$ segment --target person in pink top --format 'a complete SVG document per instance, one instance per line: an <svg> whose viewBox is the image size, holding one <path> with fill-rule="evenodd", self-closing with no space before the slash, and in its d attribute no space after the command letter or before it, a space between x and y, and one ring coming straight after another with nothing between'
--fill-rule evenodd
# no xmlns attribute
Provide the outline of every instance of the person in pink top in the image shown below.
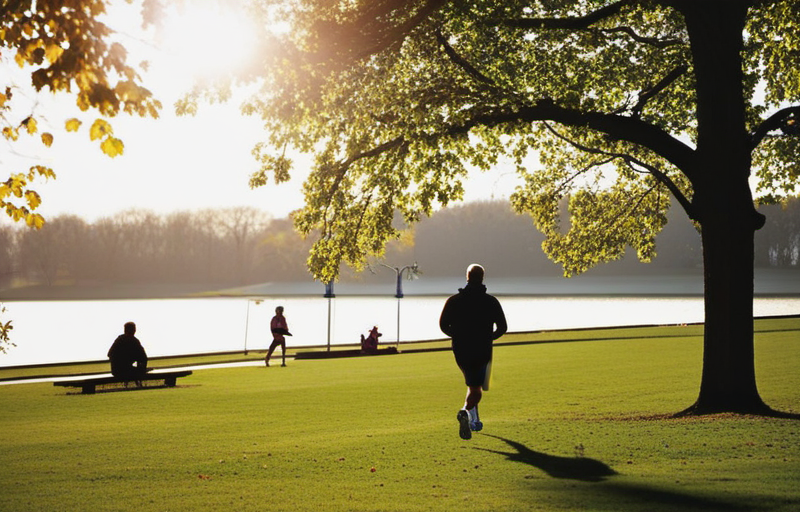
<svg viewBox="0 0 800 512"><path fill-rule="evenodd" d="M371 354L377 353L378 349L378 338L383 335L378 330L377 326L374 326L370 331L368 337L361 336L361 352Z"/></svg>
<svg viewBox="0 0 800 512"><path fill-rule="evenodd" d="M270 327L273 335L273 340L269 348L265 359L265 363L268 368L269 362L272 353L279 344L282 349L282 366L286 366L285 361L286 349L285 340L285 336L291 336L288 327L286 319L283 315L284 308L282 306L278 306L275 311L276 315L272 318Z"/></svg>

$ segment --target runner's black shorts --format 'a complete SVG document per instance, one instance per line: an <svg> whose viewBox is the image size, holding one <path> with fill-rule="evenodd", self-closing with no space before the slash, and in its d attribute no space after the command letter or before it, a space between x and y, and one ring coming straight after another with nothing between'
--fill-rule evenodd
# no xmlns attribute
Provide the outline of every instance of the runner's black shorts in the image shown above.
<svg viewBox="0 0 800 512"><path fill-rule="evenodd" d="M484 385L486 380L489 361L484 360L478 361L457 361L457 363L463 374L467 386L471 387Z"/></svg>

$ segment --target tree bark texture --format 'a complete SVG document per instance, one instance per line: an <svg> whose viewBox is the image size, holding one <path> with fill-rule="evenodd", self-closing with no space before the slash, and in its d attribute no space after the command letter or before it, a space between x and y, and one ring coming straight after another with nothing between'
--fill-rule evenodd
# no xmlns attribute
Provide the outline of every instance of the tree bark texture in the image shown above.
<svg viewBox="0 0 800 512"><path fill-rule="evenodd" d="M702 229L705 299L705 323L703 368L699 397L689 412L700 414L718 412L758 413L767 410L758 393L755 374L753 319L754 271L754 233L764 222L755 209L749 183L751 157L746 128L741 54L746 5L740 2L689 1L681 5L691 40L696 81L698 133L693 203Z"/></svg>

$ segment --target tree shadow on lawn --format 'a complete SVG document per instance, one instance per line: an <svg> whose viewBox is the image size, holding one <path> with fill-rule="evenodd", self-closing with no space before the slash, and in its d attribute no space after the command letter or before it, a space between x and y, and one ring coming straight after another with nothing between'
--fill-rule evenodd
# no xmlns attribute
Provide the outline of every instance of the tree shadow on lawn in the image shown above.
<svg viewBox="0 0 800 512"><path fill-rule="evenodd" d="M509 461L523 463L543 471L552 478L574 480L600 485L583 488L586 502L595 500L607 503L612 499L617 510L673 510L718 512L768 510L772 507L763 502L760 507L752 502L747 504L690 494L651 486L628 483L606 481L611 478L620 474L602 461L584 457L562 457L535 451L518 442L497 436L482 434L503 441L516 451L510 452L480 448L476 449L506 456ZM575 492L574 486L569 492Z"/></svg>

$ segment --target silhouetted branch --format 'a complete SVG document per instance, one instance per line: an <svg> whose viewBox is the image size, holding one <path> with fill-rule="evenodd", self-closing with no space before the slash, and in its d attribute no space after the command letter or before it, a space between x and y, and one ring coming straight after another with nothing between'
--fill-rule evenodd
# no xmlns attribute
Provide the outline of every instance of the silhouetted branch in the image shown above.
<svg viewBox="0 0 800 512"><path fill-rule="evenodd" d="M598 22L618 14L622 8L630 2L622 0L612 3L588 14L584 16L575 17L553 18L508 18L492 20L488 22L490 26L500 25L513 28L532 29L559 29L576 30L587 29Z"/></svg>
<svg viewBox="0 0 800 512"><path fill-rule="evenodd" d="M399 148L406 145L406 140L402 137L396 137L396 138L369 150L352 155L351 157L337 164L336 168L334 181L329 190L323 211L325 212L329 210L334 196L352 164L363 159L378 156L390 150Z"/></svg>
<svg viewBox="0 0 800 512"><path fill-rule="evenodd" d="M689 66L682 65L675 68L654 86L640 94L637 104L631 109L634 116L638 117L648 101L660 93L687 72Z"/></svg>
<svg viewBox="0 0 800 512"><path fill-rule="evenodd" d="M558 188L553 192L556 194L560 194L562 190L579 176L585 173L593 168L600 167L606 164L612 162L616 157L612 155L611 157L591 163L584 167L578 170L570 176L565 180L560 183Z"/></svg>
<svg viewBox="0 0 800 512"><path fill-rule="evenodd" d="M495 86L494 81L490 78L483 74L457 53L452 47L442 33L440 29L436 29L436 38L439 43L444 49L445 53L451 61L466 72L466 73L480 82L491 86Z"/></svg>
<svg viewBox="0 0 800 512"><path fill-rule="evenodd" d="M620 32L629 36L634 40L641 43L650 45L659 48L664 48L684 43L684 41L679 39L662 39L651 37L646 37L638 35L632 28L625 26L608 29L602 29L598 32L605 33L615 33Z"/></svg>
<svg viewBox="0 0 800 512"><path fill-rule="evenodd" d="M365 11L363 15L354 21L343 24L332 21L319 22L314 28L318 33L323 34L324 45L317 55L317 60L324 60L334 54L338 53L337 59L346 56L356 60L368 57L379 53L399 43L442 6L446 4L449 0L428 0L404 22L394 25L383 24L379 19L402 9L408 9L414 2L391 0L373 5Z"/></svg>
<svg viewBox="0 0 800 512"><path fill-rule="evenodd" d="M696 172L694 151L685 144L658 127L632 117L596 112L586 112L558 106L552 100L544 99L533 105L513 110L505 108L494 111L482 111L460 124L450 125L439 132L431 134L421 133L397 137L366 151L355 154L336 165L336 176L330 189L325 212L329 209L333 196L353 163L362 159L378 156L386 152L407 146L412 139L434 142L442 138L462 136L479 126L492 127L513 123L529 123L539 121L553 121L568 126L588 128L605 134L617 140L624 140L647 148L676 166L691 180ZM691 205L678 188L666 175L658 170L641 163L646 168L667 185L692 218ZM628 155L618 155L624 158L633 158Z"/></svg>
<svg viewBox="0 0 800 512"><path fill-rule="evenodd" d="M771 131L784 128L786 121L791 117L800 117L800 105L796 106L786 107L774 113L760 124L751 136L751 146L754 150L767 135Z"/></svg>
<svg viewBox="0 0 800 512"><path fill-rule="evenodd" d="M517 109L501 109L497 111L481 112L459 125L452 125L443 132L421 138L438 138L444 136L464 135L477 126L493 127L510 123L524 123L540 121L553 121L567 126L584 127L609 135L613 139L626 141L646 147L673 164L691 179L695 176L697 171L694 150L678 139L658 127L635 118L613 114L589 111L587 112L559 106L549 99L544 99L531 106L521 107Z"/></svg>
<svg viewBox="0 0 800 512"><path fill-rule="evenodd" d="M677 186L672 179L659 169L628 154L610 152L596 148L593 148L579 143L558 132L547 123L544 124L555 136L568 143L577 149L588 153L604 155L614 158L619 158L625 161L629 166L633 163L645 169L659 181L667 187L679 203L684 209L690 218L696 220L693 205Z"/></svg>
<svg viewBox="0 0 800 512"><path fill-rule="evenodd" d="M628 1L618 1L583 16L555 18L505 18L488 20L489 26L502 26L513 28L536 30L542 29L581 30L589 30L597 23L619 14L623 7L632 3ZM635 41L659 48L663 48L685 43L680 39L663 39L655 37L646 37L638 34L634 29L625 25L607 29L600 29L595 32L602 34L612 34L621 33L626 35Z"/></svg>
<svg viewBox="0 0 800 512"><path fill-rule="evenodd" d="M358 240L358 236L361 231L363 224L364 219L366 215L369 205L372 199L372 191L369 195L364 198L363 202L363 206L361 210L356 228L351 236L354 241Z"/></svg>

